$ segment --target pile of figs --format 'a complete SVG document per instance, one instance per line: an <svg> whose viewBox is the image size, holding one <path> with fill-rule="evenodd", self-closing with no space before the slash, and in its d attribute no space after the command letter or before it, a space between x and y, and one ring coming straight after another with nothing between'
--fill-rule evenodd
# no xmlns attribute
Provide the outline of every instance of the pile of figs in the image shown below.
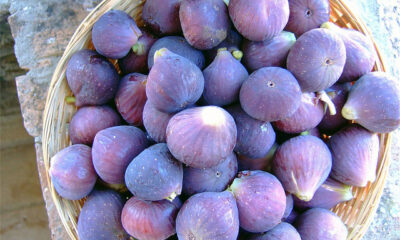
<svg viewBox="0 0 400 240"><path fill-rule="evenodd" d="M55 189L61 197L70 200L86 199L77 222L77 227L80 240L119 240L123 239L154 240L172 239L189 240L281 239L286 240L345 240L348 233L346 226L337 215L329 210L337 204L352 199L352 186L364 187L375 181L380 147L379 134L393 131L400 127L400 88L397 80L383 72L372 72L376 57L376 52L370 39L358 31L341 28L329 21L330 8L327 0L148 0L144 4L142 16L146 26L138 27L131 16L119 10L110 10L98 19L91 32L94 49L79 50L70 58L66 71L66 78L73 95L67 100L78 108L69 125L69 135L72 145L55 154L51 159L50 176Z"/></svg>

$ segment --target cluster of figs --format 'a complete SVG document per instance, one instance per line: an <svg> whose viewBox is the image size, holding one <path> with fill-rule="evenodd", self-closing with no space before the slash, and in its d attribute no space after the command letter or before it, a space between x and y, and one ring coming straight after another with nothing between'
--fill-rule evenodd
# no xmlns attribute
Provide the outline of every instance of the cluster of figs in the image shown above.
<svg viewBox="0 0 400 240"><path fill-rule="evenodd" d="M380 145L378 134L394 131L400 126L400 88L397 80L383 72L371 72L376 61L376 52L370 39L358 31L341 28L329 21L330 7L328 0L146 0L141 17L146 25L139 28L133 18L123 11L111 10L103 14L94 25L91 34L94 49L78 50L69 60L66 71L66 78L73 95L65 100L79 108L68 125L71 144L51 158L50 176L55 189L61 197L71 200L86 198L78 219L77 229L80 240L120 240L124 239L153 240L173 239L186 240L230 240L241 239L264 240L345 240L349 232L339 217L329 210L337 204L352 199L352 186L363 187L375 181Z"/></svg>

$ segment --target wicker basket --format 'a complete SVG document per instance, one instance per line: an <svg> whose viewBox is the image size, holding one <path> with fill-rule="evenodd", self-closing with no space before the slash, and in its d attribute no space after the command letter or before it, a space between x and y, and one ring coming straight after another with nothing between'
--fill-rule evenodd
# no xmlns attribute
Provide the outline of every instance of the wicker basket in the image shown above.
<svg viewBox="0 0 400 240"><path fill-rule="evenodd" d="M125 11L134 17L139 26L143 24L141 17L141 10L145 0L105 0L96 7L82 22L71 39L62 57L59 62L52 78L49 89L44 113L43 134L42 138L43 142L43 154L46 171L46 178L50 187L50 191L54 202L65 228L70 237L74 240L78 239L77 230L77 217L85 200L73 201L65 200L57 194L50 179L48 172L50 165L50 158L60 150L71 144L68 135L68 124L76 110L75 106L66 103L65 98L72 95L67 83L65 76L66 68L68 61L72 54L81 49L86 48L93 48L91 42L91 30L93 25L100 16L110 9L117 9ZM371 222L378 206L388 171L390 161L388 152L390 148L391 134L380 134L380 143L379 162L377 170L377 179L373 184L369 184L363 188L353 187L354 199L338 205L332 209L344 222L347 226L349 231L348 239L361 239ZM371 38L371 35L360 19L352 13L348 6L341 0L330 0L331 6L331 15L330 20L340 26L359 30ZM386 71L378 49L374 43L377 53L378 58L374 69L376 71Z"/></svg>

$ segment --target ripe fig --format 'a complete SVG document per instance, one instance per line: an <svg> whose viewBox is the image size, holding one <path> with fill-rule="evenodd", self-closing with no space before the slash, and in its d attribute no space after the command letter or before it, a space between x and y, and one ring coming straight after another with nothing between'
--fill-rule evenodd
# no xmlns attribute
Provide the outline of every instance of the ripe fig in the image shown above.
<svg viewBox="0 0 400 240"><path fill-rule="evenodd" d="M323 183L327 178L331 170L332 164L332 156L326 144L320 139L313 136L307 135L292 138L282 144L276 153L273 163L273 170L275 174L282 183L286 191L296 196L300 199L306 201L311 200L315 192Z"/></svg>
<svg viewBox="0 0 400 240"><path fill-rule="evenodd" d="M151 29L155 33L159 35L176 34L181 32L181 28L179 18L179 9L181 0L147 0L143 7L142 13L142 17L145 22Z"/></svg>
<svg viewBox="0 0 400 240"><path fill-rule="evenodd" d="M261 234L255 234L252 236L250 236L249 240L301 240L300 234L297 231L291 224L284 222L282 222L268 232Z"/></svg>
<svg viewBox="0 0 400 240"><path fill-rule="evenodd" d="M243 155L238 154L238 161L239 171L248 170L261 170L270 172L273 158L276 151L279 146L277 143L274 143L266 155L261 158L255 158L255 159L247 157Z"/></svg>
<svg viewBox="0 0 400 240"><path fill-rule="evenodd" d="M240 172L229 188L228 188L235 196L239 212L239 217L240 227L249 232L258 233L267 231L273 228L280 223L286 207L286 199L285 192L281 184L277 178L271 174L266 172L255 170L257 171L246 171Z"/></svg>
<svg viewBox="0 0 400 240"><path fill-rule="evenodd" d="M289 215L289 216L283 219L283 221L291 224L294 224L297 218L300 215L294 208Z"/></svg>
<svg viewBox="0 0 400 240"><path fill-rule="evenodd" d="M314 208L307 211L298 217L296 224L297 229L300 234L302 240L318 240L322 239L327 240L347 240L348 231L345 225L342 221L337 215L330 211L322 208Z"/></svg>
<svg viewBox="0 0 400 240"><path fill-rule="evenodd" d="M211 63L217 55L219 49L224 48L225 48L232 54L234 58L240 61L243 56L243 54L240 48L243 39L241 35L236 31L232 29L231 29L228 34L228 35L224 41L222 42L217 46L209 50L205 51L205 55L207 60L207 62Z"/></svg>
<svg viewBox="0 0 400 240"><path fill-rule="evenodd" d="M144 107L143 112L143 124L147 132L151 138L155 141L159 143L166 142L166 131L169 120L173 117L174 113L165 113L155 108L151 103L147 101Z"/></svg>
<svg viewBox="0 0 400 240"><path fill-rule="evenodd" d="M328 144L331 150L333 163L332 168L331 177L343 183L354 186L365 187L368 182L374 182L376 178L376 170L378 161L379 149L379 139L378 135L370 132L362 127L355 125L351 125L332 135L328 142Z"/></svg>
<svg viewBox="0 0 400 240"><path fill-rule="evenodd" d="M127 123L138 126L142 125L142 117L144 106L147 100L146 93L146 86L147 76L139 73L131 73L122 78L115 98L116 107L121 115Z"/></svg>
<svg viewBox="0 0 400 240"><path fill-rule="evenodd" d="M338 34L332 31L325 29L314 29L305 33L297 39L290 51L287 60L287 69L294 74L300 85L303 92L315 92L324 90L334 84L342 74L346 59L346 51L344 43Z"/></svg>
<svg viewBox="0 0 400 240"><path fill-rule="evenodd" d="M205 82L204 83L203 100L209 105L224 106L232 103L238 100L239 96L240 89L243 83L249 76L247 71L245 67L238 61L234 58L230 52L225 49L220 49L217 55L212 63L208 67L204 69L203 73Z"/></svg>
<svg viewBox="0 0 400 240"><path fill-rule="evenodd" d="M292 195L293 194L286 193L286 206L284 214L282 218L283 219L285 219L289 216L293 209L294 203L294 199Z"/></svg>
<svg viewBox="0 0 400 240"><path fill-rule="evenodd" d="M240 91L240 101L242 109L253 118L264 121L275 121L283 119L290 116L296 111L300 104L301 96L301 89L295 77L288 71L282 68L276 67L265 67L253 72L245 82L244 82Z"/></svg>
<svg viewBox="0 0 400 240"><path fill-rule="evenodd" d="M227 191L218 193L214 192L209 192L199 193L189 198L184 204L178 214L176 221L176 229L177 235L180 240L207 239L223 239L232 240L237 239L239 228L239 219L237 205L235 199L231 193Z"/></svg>
<svg viewBox="0 0 400 240"><path fill-rule="evenodd" d="M296 42L296 38L292 32L283 31L273 38L262 41L254 41L244 40L243 46L243 62L246 67L252 72L259 69L263 67L271 67L269 66L283 67L286 63L286 59L288 55L290 49L294 44Z"/></svg>
<svg viewBox="0 0 400 240"><path fill-rule="evenodd" d="M213 48L222 42L226 38L231 26L230 24L227 7L223 1L219 0L182 0L181 5L179 10L179 14L183 35L191 45L198 49L204 50Z"/></svg>
<svg viewBox="0 0 400 240"><path fill-rule="evenodd" d="M221 108L216 106L207 106L203 107L196 107L184 110L178 113L171 118L168 124L166 134L168 147L174 157L190 167L199 168L209 168L217 165L226 159L232 152L236 143L237 133L236 126L234 120L228 112Z"/></svg>
<svg viewBox="0 0 400 240"><path fill-rule="evenodd" d="M158 50L155 54L155 63L150 72L147 79L146 92L149 102L153 104L158 110L165 112L170 113L179 111L193 104L201 97L204 87L204 78L202 72L197 66L187 59L172 52L165 48Z"/></svg>
<svg viewBox="0 0 400 240"><path fill-rule="evenodd" d="M172 201L176 196L181 194L182 187L183 173L182 164L174 158L169 151L167 145L163 143L159 143L146 149L136 157L132 161L126 170L125 177L125 182L128 188L133 195L143 200L156 201L167 199Z"/></svg>
<svg viewBox="0 0 400 240"><path fill-rule="evenodd" d="M396 130L400 125L400 86L394 78L386 73L380 72L373 72L364 75L355 83L350 91L348 98L342 110L343 117L349 120L353 120L362 126L373 132L382 133L390 132Z"/></svg>
<svg viewBox="0 0 400 240"><path fill-rule="evenodd" d="M229 14L232 21L237 30L247 39L254 41L263 41L267 39L271 39L282 31L289 19L289 7L288 0L254 0L250 1L244 0L230 0L228 5L229 9Z"/></svg>

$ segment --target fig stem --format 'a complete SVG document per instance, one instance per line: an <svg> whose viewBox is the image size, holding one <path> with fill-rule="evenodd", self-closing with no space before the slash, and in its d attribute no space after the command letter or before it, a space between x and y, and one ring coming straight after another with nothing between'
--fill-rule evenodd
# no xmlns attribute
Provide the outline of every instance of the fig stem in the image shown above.
<svg viewBox="0 0 400 240"><path fill-rule="evenodd" d="M238 60L240 61L241 60L243 56L243 52L239 50L236 50L232 52L233 57Z"/></svg>
<svg viewBox="0 0 400 240"><path fill-rule="evenodd" d="M352 108L345 105L342 109L341 113L344 118L349 120L353 120L357 119L357 116L355 112Z"/></svg>
<svg viewBox="0 0 400 240"><path fill-rule="evenodd" d="M158 50L154 53L154 63L159 57L163 56L168 49L166 48L162 48Z"/></svg>
<svg viewBox="0 0 400 240"><path fill-rule="evenodd" d="M301 132L300 135L303 136L310 135L310 131L303 131L305 132Z"/></svg>
<svg viewBox="0 0 400 240"><path fill-rule="evenodd" d="M166 198L166 200L170 201L171 202L178 196L176 192L173 192L171 195Z"/></svg>
<svg viewBox="0 0 400 240"><path fill-rule="evenodd" d="M138 42L137 44L136 42L136 44L132 46L132 50L135 54L140 56L144 54L145 54L145 48L144 44Z"/></svg>
<svg viewBox="0 0 400 240"><path fill-rule="evenodd" d="M225 47L221 48L220 47L217 51L217 53L219 53L223 51L227 51L227 48Z"/></svg>
<svg viewBox="0 0 400 240"><path fill-rule="evenodd" d="M229 5L230 0L223 0L228 7Z"/></svg>
<svg viewBox="0 0 400 240"><path fill-rule="evenodd" d="M76 100L74 96L67 96L65 99L65 100L67 103L68 104L73 104L77 101Z"/></svg>
<svg viewBox="0 0 400 240"><path fill-rule="evenodd" d="M325 91L320 91L317 93L318 99L319 99L327 105L329 109L330 115L335 115L336 113L336 108L334 104L331 99Z"/></svg>

